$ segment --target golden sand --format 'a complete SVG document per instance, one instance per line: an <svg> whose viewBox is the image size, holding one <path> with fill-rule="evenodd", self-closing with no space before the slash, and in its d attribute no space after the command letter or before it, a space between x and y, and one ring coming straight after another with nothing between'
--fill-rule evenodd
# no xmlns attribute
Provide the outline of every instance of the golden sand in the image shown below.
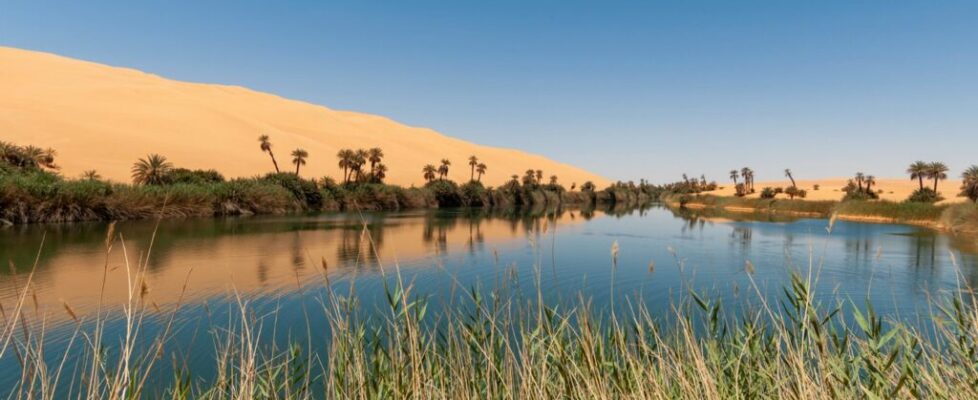
<svg viewBox="0 0 978 400"><path fill-rule="evenodd" d="M516 150L482 146L445 136L431 129L406 126L380 116L336 110L235 86L180 82L131 69L113 67L32 51L0 47L0 136L0 140L56 149L63 174L72 178L91 168L112 181L129 181L132 162L150 153L164 154L178 167L216 169L229 177L253 176L273 170L269 157L260 151L257 136L267 133L271 138L274 152L283 171L292 169L289 154L295 148L304 148L310 155L301 175L341 177L335 155L339 149L381 147L385 152L389 183L408 185L423 183L422 166L448 158L452 163L450 179L467 182L471 174L467 159L474 154L489 167L483 182L490 186L506 182L512 174L522 175L527 169L541 169L547 177L554 174L566 185L591 181L603 188L609 180L575 167Z"/></svg>

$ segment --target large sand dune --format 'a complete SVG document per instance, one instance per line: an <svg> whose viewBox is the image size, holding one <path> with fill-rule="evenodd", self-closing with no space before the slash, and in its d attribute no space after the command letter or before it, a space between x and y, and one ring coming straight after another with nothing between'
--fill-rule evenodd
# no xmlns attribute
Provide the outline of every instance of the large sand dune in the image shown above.
<svg viewBox="0 0 978 400"><path fill-rule="evenodd" d="M257 138L261 133L270 135L279 164L285 169L291 168L289 153L296 148L306 149L310 155L302 175L341 177L335 154L339 149L381 147L386 153L385 163L389 167L388 182L404 185L423 184L421 169L426 164L436 164L445 157L454 163L449 177L457 181L469 180L468 156L475 155L489 166L483 183L499 186L513 174L521 175L528 169L541 169L546 176L557 175L562 183L592 181L601 188L609 182L600 176L538 156L514 150L482 146L449 137L429 129L406 126L380 116L334 110L240 87L180 82L134 70L81 61L45 53L0 47L0 140L56 149L63 175L71 177L94 168L104 177L118 181L129 181L132 162L150 153L162 153L178 166L190 168L214 168L230 177L251 176L268 172L273 168L268 156L260 151Z"/></svg>

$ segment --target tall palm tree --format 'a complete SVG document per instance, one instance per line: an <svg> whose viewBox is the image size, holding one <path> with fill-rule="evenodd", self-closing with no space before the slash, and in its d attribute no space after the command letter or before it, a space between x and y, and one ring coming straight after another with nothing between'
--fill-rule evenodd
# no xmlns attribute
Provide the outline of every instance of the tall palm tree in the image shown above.
<svg viewBox="0 0 978 400"><path fill-rule="evenodd" d="M280 173L281 172L278 165L276 160L272 151L272 145L269 140L269 136L264 134L258 138L260 143L260 147L263 152L268 153L273 163L276 173Z"/></svg>
<svg viewBox="0 0 978 400"><path fill-rule="evenodd" d="M291 155L293 159L292 158L292 162L296 167L295 173L298 177L301 165L306 165L306 159L308 156L308 152L302 149L297 149L292 151Z"/></svg>
<svg viewBox="0 0 978 400"><path fill-rule="evenodd" d="M789 178L792 184L792 187L797 187L796 184L796 183L792 175L792 173L790 169L785 169L784 172L787 178L788 177Z"/></svg>
<svg viewBox="0 0 978 400"><path fill-rule="evenodd" d="M432 182L435 178L437 169L434 165L429 164L424 166L422 170L424 179L428 182Z"/></svg>
<svg viewBox="0 0 978 400"><path fill-rule="evenodd" d="M375 174L375 166L381 162L384 156L383 150L379 147L375 147L367 150L367 158L370 162L371 174Z"/></svg>
<svg viewBox="0 0 978 400"><path fill-rule="evenodd" d="M350 173L351 170L354 166L354 162L355 154L352 150L348 149L341 149L337 154L338 162L338 166L343 169L343 179L344 183L349 183Z"/></svg>
<svg viewBox="0 0 978 400"><path fill-rule="evenodd" d="M929 179L928 171L929 169L929 164L925 162L921 161L916 161L909 166L906 172L910 175L911 180L917 179L919 183L919 190L923 190L924 188L923 180L926 178Z"/></svg>
<svg viewBox="0 0 978 400"><path fill-rule="evenodd" d="M558 179L559 178L555 175L551 175L553 176L550 176L550 185L557 185Z"/></svg>
<svg viewBox="0 0 978 400"><path fill-rule="evenodd" d="M478 164L478 158L474 155L469 157L469 161L468 163L470 167L470 181L474 181L475 179L475 171L476 167Z"/></svg>
<svg viewBox="0 0 978 400"><path fill-rule="evenodd" d="M438 170L442 180L446 179L448 175L449 171L449 167L451 166L451 161L447 159L441 159L441 164Z"/></svg>
<svg viewBox="0 0 978 400"><path fill-rule="evenodd" d="M481 181L481 177L485 174L487 170L487 166L483 163L479 163L476 167L476 172L478 173L478 177L477 179L480 183Z"/></svg>
<svg viewBox="0 0 978 400"><path fill-rule="evenodd" d="M737 170L731 170L730 173L730 177L733 181L735 185L738 183L739 173Z"/></svg>
<svg viewBox="0 0 978 400"><path fill-rule="evenodd" d="M543 178L544 176L542 170L539 170L539 169L535 171L535 175L536 179L535 182L537 183L541 183L543 182Z"/></svg>
<svg viewBox="0 0 978 400"><path fill-rule="evenodd" d="M741 170L741 175L744 179L744 185L747 192L753 192L753 171L748 167L743 167Z"/></svg>
<svg viewBox="0 0 978 400"><path fill-rule="evenodd" d="M150 154L144 159L139 159L131 169L134 184L155 185L164 184L169 174L173 169L173 165L164 156L157 154Z"/></svg>
<svg viewBox="0 0 978 400"><path fill-rule="evenodd" d="M972 165L962 173L962 192L961 194L978 203L978 165Z"/></svg>
<svg viewBox="0 0 978 400"><path fill-rule="evenodd" d="M931 162L928 167L928 176L934 180L934 192L937 193L938 189L938 182L947 178L947 173L950 169L944 163L940 162Z"/></svg>

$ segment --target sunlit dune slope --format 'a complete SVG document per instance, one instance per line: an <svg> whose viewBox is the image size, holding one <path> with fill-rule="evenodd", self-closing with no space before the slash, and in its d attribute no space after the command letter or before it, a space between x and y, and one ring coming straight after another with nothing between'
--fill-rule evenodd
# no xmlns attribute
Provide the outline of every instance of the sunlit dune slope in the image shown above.
<svg viewBox="0 0 978 400"><path fill-rule="evenodd" d="M270 158L260 151L256 138L261 134L271 135L274 152L282 169L291 169L289 153L296 148L304 148L310 155L302 175L340 177L336 156L338 149L380 147L386 152L385 164L389 167L388 182L404 185L423 184L421 169L426 164L437 164L445 157L453 163L449 177L457 181L469 180L468 156L475 155L489 167L483 183L499 186L513 174L521 175L528 169L541 169L546 176L557 175L561 183L592 181L602 188L608 180L575 167L516 150L487 147L448 137L430 129L406 126L380 116L335 110L234 86L180 82L130 69L112 67L38 52L0 47L0 140L56 149L63 175L71 177L91 168L113 181L129 181L132 162L149 153L163 154L178 166L190 168L215 168L229 177L251 176L272 170Z"/></svg>

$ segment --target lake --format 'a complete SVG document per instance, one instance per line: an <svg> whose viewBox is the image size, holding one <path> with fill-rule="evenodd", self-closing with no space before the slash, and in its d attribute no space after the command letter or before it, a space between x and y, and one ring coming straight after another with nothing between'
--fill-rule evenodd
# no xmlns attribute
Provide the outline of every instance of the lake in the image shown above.
<svg viewBox="0 0 978 400"><path fill-rule="evenodd" d="M536 211L524 213L491 213L480 210L444 210L385 213L343 213L243 218L121 222L114 225L110 249L105 246L109 223L21 226L0 229L0 258L11 266L0 274L0 294L5 326L19 302L30 330L12 336L0 361L0 388L12 388L22 374L16 347L28 336L45 344L45 358L55 365L66 355L68 372L74 358L83 356L78 332L90 331L97 316L102 315L108 353L126 330L120 307L131 299L146 313L140 333L143 346L170 324L174 338L167 351L204 379L212 373L216 337L234 320L237 304L245 304L261 322L261 344L320 343L329 330L321 308L328 289L347 295L354 291L362 311L380 310L386 302L385 289L397 276L412 287L412 294L430 297L436 309L466 302L466 289L517 282L525 294L539 292L547 303L566 304L584 295L598 308L623 307L638 300L664 316L692 290L735 307L754 307L756 299L778 297L793 271L816 279L815 297L827 302L871 303L881 315L911 321L925 314L933 299L953 294L959 287L978 285L978 263L974 239L956 238L913 226L836 222L829 233L827 219L775 219L765 216L680 212L656 206L624 211ZM165 360L154 373L172 376L172 362ZM611 251L617 245L616 263Z"/></svg>

